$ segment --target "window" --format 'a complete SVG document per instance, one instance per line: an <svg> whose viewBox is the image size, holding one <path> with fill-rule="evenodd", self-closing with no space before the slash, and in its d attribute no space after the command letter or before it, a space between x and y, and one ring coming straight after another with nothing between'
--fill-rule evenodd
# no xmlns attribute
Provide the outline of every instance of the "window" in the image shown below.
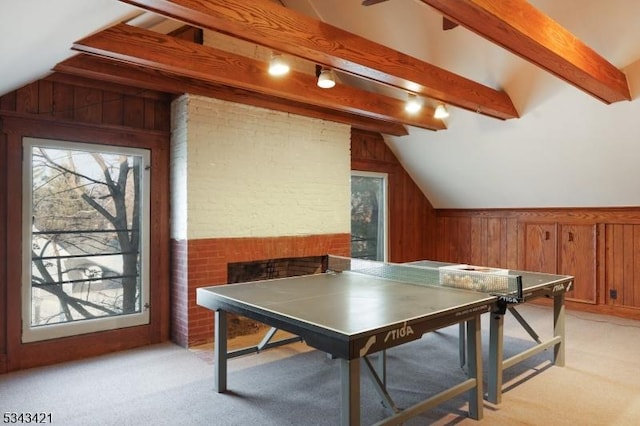
<svg viewBox="0 0 640 426"><path fill-rule="evenodd" d="M24 138L24 182L25 192L23 210L24 235L23 262L23 343L149 323L148 309L149 171L149 150Z"/></svg>
<svg viewBox="0 0 640 426"><path fill-rule="evenodd" d="M382 261L386 260L387 206L386 196L387 180L387 174L353 171L351 178L351 257Z"/></svg>

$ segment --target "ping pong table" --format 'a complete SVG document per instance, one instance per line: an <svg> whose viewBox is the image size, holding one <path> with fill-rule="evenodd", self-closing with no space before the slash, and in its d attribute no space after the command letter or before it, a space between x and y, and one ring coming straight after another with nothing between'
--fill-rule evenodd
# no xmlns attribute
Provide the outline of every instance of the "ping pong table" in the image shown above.
<svg viewBox="0 0 640 426"><path fill-rule="evenodd" d="M341 425L360 425L360 366L363 362L385 406L392 414L379 424L398 424L447 400L466 393L469 401L469 417L480 420L483 415L483 385L481 327L481 314L492 313L490 343L493 347L489 367L489 392L499 398L502 385L502 370L509 366L502 359L502 321L498 318L511 304L542 295L553 295L557 310L555 331L557 335L551 343L539 344L541 350L550 345L556 348L556 363L564 362L563 355L564 328L563 319L564 294L572 277L558 276L533 276L523 281L520 275L507 274L508 286L499 293L456 288L441 284L440 263L394 264L328 256L328 271L320 274L199 288L197 292L197 304L215 311L214 350L214 386L217 392L225 392L227 388L227 362L231 355L227 351L227 312L236 313L299 336L305 343L339 360L341 383ZM441 392L402 410L398 409L386 389L385 353L387 349L419 339L426 333L457 324L463 325L464 356L467 368L467 379ZM379 353L377 366L372 364L367 356ZM520 362L520 358L508 362Z"/></svg>
<svg viewBox="0 0 640 426"><path fill-rule="evenodd" d="M487 400L498 405L502 399L503 375L504 370L528 359L535 355L553 347L553 354L552 363L557 366L565 366L565 310L564 301L565 293L572 289L574 276L515 270L509 270L509 274L517 276L521 281L521 293L515 297L511 294L496 295L495 306L490 317L489 348L487 395ZM543 341L534 329L518 311L517 306L540 298L549 298L553 300L552 336ZM504 317L507 312L511 313L516 320L531 337L536 344L527 349L504 360ZM408 264L430 268L440 268L453 265L449 263L431 261L416 261ZM461 364L464 364L465 354L465 326L461 322L460 329L460 354Z"/></svg>

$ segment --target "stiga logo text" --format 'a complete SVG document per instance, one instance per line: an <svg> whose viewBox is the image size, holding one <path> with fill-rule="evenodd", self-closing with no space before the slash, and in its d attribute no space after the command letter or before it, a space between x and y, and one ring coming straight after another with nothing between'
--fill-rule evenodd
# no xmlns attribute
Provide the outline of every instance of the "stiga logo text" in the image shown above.
<svg viewBox="0 0 640 426"><path fill-rule="evenodd" d="M565 287L564 284L557 284L553 287L552 292L554 293L561 292L565 291ZM569 288L567 288L567 291L569 291Z"/></svg>
<svg viewBox="0 0 640 426"><path fill-rule="evenodd" d="M389 331L386 336L384 340L386 342L390 340L393 341L410 336L414 334L412 327L405 322L403 326L399 328Z"/></svg>

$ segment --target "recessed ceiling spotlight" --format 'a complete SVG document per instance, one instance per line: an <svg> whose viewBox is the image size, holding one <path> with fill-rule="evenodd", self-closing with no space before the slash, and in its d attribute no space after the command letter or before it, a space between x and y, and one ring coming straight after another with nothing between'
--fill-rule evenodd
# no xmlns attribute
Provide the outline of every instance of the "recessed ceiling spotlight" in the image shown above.
<svg viewBox="0 0 640 426"><path fill-rule="evenodd" d="M320 72L317 82L318 86L325 89L334 87L336 84L332 69L324 68Z"/></svg>
<svg viewBox="0 0 640 426"><path fill-rule="evenodd" d="M405 110L410 113L413 114L417 113L422 108L422 104L416 95L412 93L409 93L407 102L405 106Z"/></svg>
<svg viewBox="0 0 640 426"><path fill-rule="evenodd" d="M438 104L435 110L434 114L434 118L439 119L443 119L449 117L449 113L444 104L440 103L442 104Z"/></svg>
<svg viewBox="0 0 640 426"><path fill-rule="evenodd" d="M288 63L284 59L281 54L277 53L273 53L269 66L269 70L268 71L270 75L275 76L281 76L286 74L290 71L290 67Z"/></svg>

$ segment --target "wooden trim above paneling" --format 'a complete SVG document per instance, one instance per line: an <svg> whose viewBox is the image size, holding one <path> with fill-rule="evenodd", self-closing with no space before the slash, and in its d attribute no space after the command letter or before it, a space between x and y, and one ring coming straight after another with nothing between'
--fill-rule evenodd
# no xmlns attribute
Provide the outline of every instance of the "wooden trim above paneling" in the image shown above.
<svg viewBox="0 0 640 426"><path fill-rule="evenodd" d="M545 208L483 209L436 209L437 216L456 217L486 217L515 218L521 221L533 222L536 221L548 222L561 221L570 221L573 223L597 223L601 222L616 223L636 223L640 224L640 206L630 206L626 207L589 207Z"/></svg>
<svg viewBox="0 0 640 426"><path fill-rule="evenodd" d="M128 128L123 126L86 123L60 119L55 117L45 116L34 116L12 112L0 111L0 119L3 124L3 131L9 134L18 134L24 137L46 137L53 132L58 138L68 138L68 140L89 142L104 138L106 134L110 135L109 139L111 144L129 146L133 143L168 143L169 131L163 131L145 130L137 128Z"/></svg>
<svg viewBox="0 0 640 426"><path fill-rule="evenodd" d="M170 102L172 95L169 93L143 88L125 85L112 82L105 80L100 80L74 75L59 72L55 72L40 81L65 84L71 86L98 89L105 91L124 95L156 100L161 101Z"/></svg>

